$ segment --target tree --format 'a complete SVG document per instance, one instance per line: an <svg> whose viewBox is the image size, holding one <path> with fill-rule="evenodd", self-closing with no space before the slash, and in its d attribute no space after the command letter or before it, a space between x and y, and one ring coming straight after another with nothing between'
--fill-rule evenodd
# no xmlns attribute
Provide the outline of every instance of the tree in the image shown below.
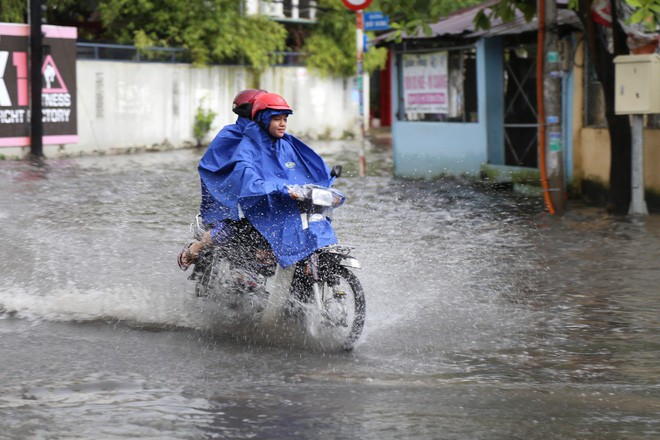
<svg viewBox="0 0 660 440"><path fill-rule="evenodd" d="M356 71L355 14L346 8L340 0L319 0L318 5L318 23L306 29L291 25L289 27L263 16L245 16L239 0L49 0L45 16L48 23L78 27L79 36L84 40L134 45L139 48L154 47L172 47L188 49L194 64L202 64L244 61L255 70L255 76L278 60L277 52L285 50L288 36L291 46L289 50L304 50L306 65L323 76L353 76ZM25 22L26 0L3 0L0 18L4 21ZM375 48L364 54L364 69L369 72L383 67L387 57L386 48Z"/></svg>
<svg viewBox="0 0 660 440"><path fill-rule="evenodd" d="M355 13L344 6L341 0L319 0L318 5L318 22L305 42L303 49L307 54L306 65L321 75L351 76L356 73ZM389 16L391 28L399 39L404 33L416 33L419 29L430 34L429 24L437 21L440 17L460 8L480 3L482 0L408 0L404 2L397 0L375 0L370 4L369 11L380 11ZM363 55L364 71L371 72L383 68L387 58L387 49L380 47L370 49ZM370 37L374 36L372 32L367 32Z"/></svg>
<svg viewBox="0 0 660 440"><path fill-rule="evenodd" d="M395 31L396 38L400 38L403 33L409 34L414 34L421 31L428 35L431 31L429 25L438 21L441 17L459 9L481 3L483 0L410 0L403 2L399 0L376 0L370 9L375 9L380 10L389 16L392 29Z"/></svg>
<svg viewBox="0 0 660 440"><path fill-rule="evenodd" d="M82 37L97 41L106 41L122 44L132 44L140 48L157 46L183 48L188 49L193 63L201 65L222 62L244 60L258 72L272 64L276 59L276 52L284 50L287 33L283 25L262 16L246 16L242 13L241 2L233 0L90 0L83 2L72 0L49 0L45 16L48 23L62 25L72 25L78 27ZM26 0L3 0L2 17L13 21L24 21ZM9 6L5 15L5 2Z"/></svg>
<svg viewBox="0 0 660 440"><path fill-rule="evenodd" d="M356 74L357 70L356 39L356 22L355 13L344 6L341 0L320 0L318 4L317 23L302 47L306 55L306 65L322 76L333 76L348 77ZM372 48L364 53L363 61L364 71L371 72L383 68L387 58L387 48Z"/></svg>
<svg viewBox="0 0 660 440"><path fill-rule="evenodd" d="M0 4L0 22L18 23L22 23L26 22L26 12L27 0L3 0Z"/></svg>
<svg viewBox="0 0 660 440"><path fill-rule="evenodd" d="M610 169L610 199L608 209L614 213L621 214L627 213L630 204L632 151L631 146L631 128L628 115L615 115L615 74L614 57L629 53L626 43L626 36L617 18L617 9L613 1L611 5L612 11L612 41L613 52L608 51L608 40L604 34L604 30L595 22L591 10L592 0L578 0L573 5L585 29L587 46L598 78L602 85L605 105L605 113L610 139L611 164Z"/></svg>
<svg viewBox="0 0 660 440"><path fill-rule="evenodd" d="M157 46L164 47L181 47L189 49L193 63L201 65L245 58L249 65L260 72L274 61L273 54L285 48L286 31L283 26L262 16L245 16L241 14L240 2L230 0L100 0L98 9L107 37L121 43L134 44L139 47Z"/></svg>
<svg viewBox="0 0 660 440"><path fill-rule="evenodd" d="M644 22L646 25L648 30L651 31L655 30L660 24L660 0L625 0L627 4L633 7L636 11L630 18L630 23L639 23Z"/></svg>

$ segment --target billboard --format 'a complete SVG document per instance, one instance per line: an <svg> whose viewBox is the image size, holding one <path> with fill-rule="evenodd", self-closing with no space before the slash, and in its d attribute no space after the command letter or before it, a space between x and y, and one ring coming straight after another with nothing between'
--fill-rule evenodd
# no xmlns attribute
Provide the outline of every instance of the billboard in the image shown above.
<svg viewBox="0 0 660 440"><path fill-rule="evenodd" d="M76 48L77 28L42 25L44 55L41 68L43 145L77 143L76 58ZM0 23L0 147L21 146L30 146L30 126L29 39L30 29L28 25Z"/></svg>

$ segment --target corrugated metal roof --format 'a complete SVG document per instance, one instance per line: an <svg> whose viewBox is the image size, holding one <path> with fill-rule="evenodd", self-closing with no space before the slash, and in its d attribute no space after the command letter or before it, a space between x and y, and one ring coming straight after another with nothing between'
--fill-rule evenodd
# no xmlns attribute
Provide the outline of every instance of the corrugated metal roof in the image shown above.
<svg viewBox="0 0 660 440"><path fill-rule="evenodd" d="M518 34L526 32L535 31L538 29L538 21L536 16L528 22L521 13L513 21L504 23L499 20L497 22L493 21L489 30L480 30L469 33L470 37L483 37L512 34ZM581 23L574 10L562 9L558 9L557 14L557 19L558 25L569 25L577 28L581 28Z"/></svg>
<svg viewBox="0 0 660 440"><path fill-rule="evenodd" d="M404 39L417 38L433 38L445 35L458 35L466 33L473 33L475 29L474 19L478 12L484 9L490 12L490 6L499 2L501 0L490 0L484 3L453 12L443 19L438 22L431 25L432 34L427 37L423 32L419 32L414 36L404 36ZM501 20L493 20L492 26L493 26Z"/></svg>
<svg viewBox="0 0 660 440"><path fill-rule="evenodd" d="M518 34L538 30L538 23L536 17L528 22L520 11L516 11L516 18L509 22L504 22L498 18L492 18L491 23L491 28L487 30L475 29L474 18L483 8L487 14L491 9L489 8L501 0L490 0L481 4L453 12L438 22L430 25L431 34L427 35L421 30L414 35L404 34L403 40L437 38L443 36L461 36L467 38L496 36L497 35ZM580 21L574 11L566 9L558 9L558 25L566 25L581 26ZM386 33L374 39L377 43L387 41L393 33ZM561 4L567 2L557 1Z"/></svg>

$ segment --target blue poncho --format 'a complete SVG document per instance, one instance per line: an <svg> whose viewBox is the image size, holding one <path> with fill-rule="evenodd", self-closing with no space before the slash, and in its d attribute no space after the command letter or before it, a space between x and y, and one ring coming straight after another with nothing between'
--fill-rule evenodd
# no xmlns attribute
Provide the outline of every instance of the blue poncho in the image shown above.
<svg viewBox="0 0 660 440"><path fill-rule="evenodd" d="M237 213L229 212L226 207L222 203L218 203L214 194L218 192L213 190L218 186L217 179L219 175L217 175L224 166L228 164L237 147L243 138L243 132L251 120L243 117L238 117L236 123L224 126L210 144L207 150L200 161L198 168L201 182L201 190L202 198L200 210L204 222L208 224L213 224L227 218L232 219L237 219Z"/></svg>
<svg viewBox="0 0 660 440"><path fill-rule="evenodd" d="M332 226L328 220L309 223L308 229L303 229L297 203L290 196L286 185L300 185L310 183L329 187L334 180L322 158L300 140L288 134L281 139L274 140L255 122L250 122L244 130L242 139L229 159L225 161L217 155L209 158L205 153L199 167L202 178L202 216L205 223L213 223L225 219L238 220L243 214L270 244L279 264L286 267L308 256L315 250L337 242ZM265 109L263 118L270 122L270 116L280 113Z"/></svg>

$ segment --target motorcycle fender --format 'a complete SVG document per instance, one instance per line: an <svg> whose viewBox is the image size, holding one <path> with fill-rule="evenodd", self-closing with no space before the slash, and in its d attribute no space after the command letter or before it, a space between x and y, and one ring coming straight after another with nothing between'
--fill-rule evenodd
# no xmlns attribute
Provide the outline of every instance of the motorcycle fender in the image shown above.
<svg viewBox="0 0 660 440"><path fill-rule="evenodd" d="M345 267L356 269L361 269L361 266L359 262L356 258L350 257L343 257L340 264Z"/></svg>
<svg viewBox="0 0 660 440"><path fill-rule="evenodd" d="M268 301L262 315L262 324L272 325L276 323L282 315L286 307L289 296L289 292L295 269L295 265L283 268L278 264L274 275L266 280L266 290L268 294Z"/></svg>

